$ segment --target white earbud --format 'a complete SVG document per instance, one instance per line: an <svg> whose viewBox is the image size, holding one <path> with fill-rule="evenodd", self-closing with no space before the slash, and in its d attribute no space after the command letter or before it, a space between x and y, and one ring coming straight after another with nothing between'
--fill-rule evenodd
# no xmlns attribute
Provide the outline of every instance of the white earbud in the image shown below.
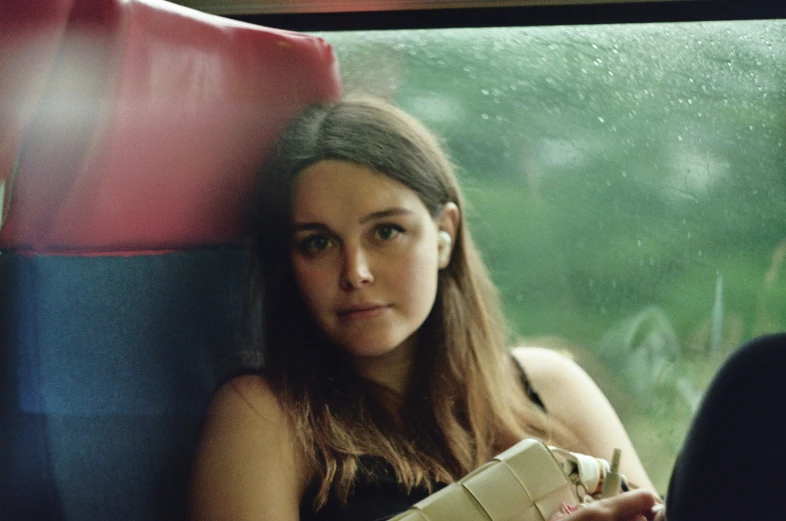
<svg viewBox="0 0 786 521"><path fill-rule="evenodd" d="M443 230L438 233L438 260L440 268L445 268L449 263L451 257L452 247L451 249L452 239L449 233Z"/></svg>

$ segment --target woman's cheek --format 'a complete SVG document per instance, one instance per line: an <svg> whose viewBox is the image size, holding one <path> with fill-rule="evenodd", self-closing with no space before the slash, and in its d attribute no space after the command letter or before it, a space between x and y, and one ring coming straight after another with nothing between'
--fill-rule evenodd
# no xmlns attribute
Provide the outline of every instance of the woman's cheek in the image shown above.
<svg viewBox="0 0 786 521"><path fill-rule="evenodd" d="M438 274L438 267L436 253L422 249L412 255L406 265L405 271L397 277L399 281L409 281L407 288L407 297L411 304L427 314L431 309L436 298Z"/></svg>
<svg viewBox="0 0 786 521"><path fill-rule="evenodd" d="M296 259L293 262L293 269L295 281L303 299L313 311L315 305L323 299L323 294L325 290L325 285L328 279L328 275L323 267L316 263Z"/></svg>

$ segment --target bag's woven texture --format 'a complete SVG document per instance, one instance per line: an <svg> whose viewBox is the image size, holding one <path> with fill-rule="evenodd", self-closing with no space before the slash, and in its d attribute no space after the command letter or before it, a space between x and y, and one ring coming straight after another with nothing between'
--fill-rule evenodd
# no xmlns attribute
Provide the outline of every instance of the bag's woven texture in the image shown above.
<svg viewBox="0 0 786 521"><path fill-rule="evenodd" d="M580 501L575 485L564 472L563 467L549 447L539 440L528 438L518 443L489 462L458 481L422 500L405 512L395 517L390 521L545 521L564 504L578 505Z"/></svg>

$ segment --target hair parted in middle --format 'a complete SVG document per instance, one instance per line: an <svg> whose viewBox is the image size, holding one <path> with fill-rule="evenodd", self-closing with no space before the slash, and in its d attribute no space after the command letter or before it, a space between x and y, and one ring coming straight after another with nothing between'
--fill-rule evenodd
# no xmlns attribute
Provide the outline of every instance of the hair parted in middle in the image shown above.
<svg viewBox="0 0 786 521"><path fill-rule="evenodd" d="M385 102L364 96L310 106L281 134L261 175L256 211L256 251L259 261L256 304L263 310L261 325L265 373L290 418L316 487L315 509L323 506L332 490L342 502L349 497L361 456L378 456L390 463L399 481L409 488L456 480L524 437L535 436L571 447L576 442L527 398L507 347L508 333L501 311L497 292L467 230L463 200L457 178L436 137L416 119ZM316 327L297 290L290 265L292 201L298 174L321 160L340 160L363 166L399 182L416 193L434 219L449 201L458 205L461 217L449 266L440 270L435 305L419 332L411 386L403 397L361 378L344 361L339 351ZM402 406L407 416L400 421L385 408L390 400Z"/></svg>

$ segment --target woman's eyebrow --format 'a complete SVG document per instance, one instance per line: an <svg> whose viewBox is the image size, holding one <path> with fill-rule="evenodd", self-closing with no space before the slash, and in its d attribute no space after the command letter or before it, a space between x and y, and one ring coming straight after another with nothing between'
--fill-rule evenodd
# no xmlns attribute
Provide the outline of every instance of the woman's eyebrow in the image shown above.
<svg viewBox="0 0 786 521"><path fill-rule="evenodd" d="M393 216L408 215L414 213L412 210L400 207L395 207L373 212L361 218L359 222L362 224L370 221ZM298 222L292 224L292 232L295 233L302 231L330 231L330 227L325 224L318 222L305 222L297 223Z"/></svg>
<svg viewBox="0 0 786 521"><path fill-rule="evenodd" d="M329 231L329 227L324 224L316 222L306 222L302 223L294 223L292 226L292 232L295 233L301 231Z"/></svg>
<svg viewBox="0 0 786 521"><path fill-rule="evenodd" d="M388 217L402 215L408 215L413 213L413 211L407 208L395 207L371 213L361 219L360 222L362 224L372 220Z"/></svg>

